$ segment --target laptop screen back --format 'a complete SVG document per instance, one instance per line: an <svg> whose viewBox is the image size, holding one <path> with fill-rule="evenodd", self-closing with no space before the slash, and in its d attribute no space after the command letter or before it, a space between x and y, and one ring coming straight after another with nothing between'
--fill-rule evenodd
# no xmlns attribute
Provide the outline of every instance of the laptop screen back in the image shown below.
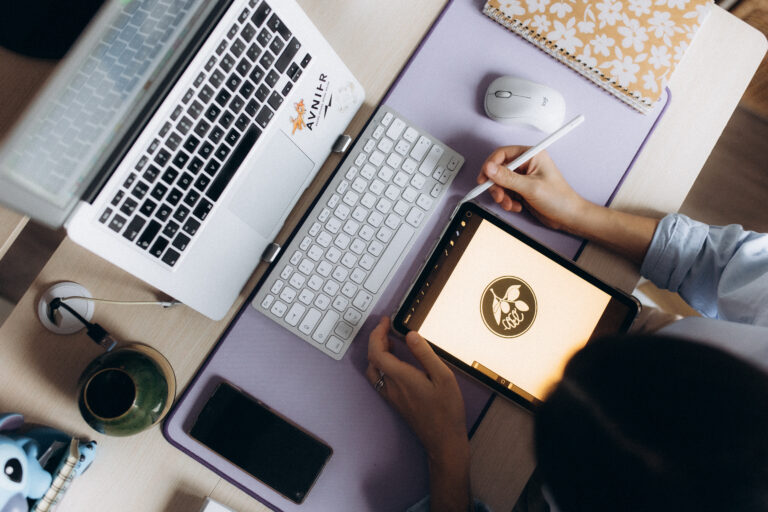
<svg viewBox="0 0 768 512"><path fill-rule="evenodd" d="M44 89L0 148L0 202L52 226L61 225L159 87L167 71L204 14L216 3L197 0L108 0L58 68Z"/></svg>

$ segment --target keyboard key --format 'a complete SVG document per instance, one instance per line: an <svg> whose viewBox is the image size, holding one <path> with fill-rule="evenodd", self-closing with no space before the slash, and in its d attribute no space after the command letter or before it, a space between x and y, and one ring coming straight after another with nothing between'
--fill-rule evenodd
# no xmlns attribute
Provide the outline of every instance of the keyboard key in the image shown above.
<svg viewBox="0 0 768 512"><path fill-rule="evenodd" d="M169 205L162 204L157 210L155 215L161 222L165 222L169 217L172 211Z"/></svg>
<svg viewBox="0 0 768 512"><path fill-rule="evenodd" d="M134 187L131 194L138 199L143 199L149 189L148 185L142 182L138 182Z"/></svg>
<svg viewBox="0 0 768 512"><path fill-rule="evenodd" d="M224 130L216 125L211 131L209 135L209 139L214 143L218 143L222 138L224 134Z"/></svg>
<svg viewBox="0 0 768 512"><path fill-rule="evenodd" d="M266 85L262 84L263 85L260 85L256 91L255 96L258 101L263 102L268 98L270 90Z"/></svg>
<svg viewBox="0 0 768 512"><path fill-rule="evenodd" d="M237 90L242 81L239 75L233 73L226 82L225 86L233 92L234 94Z"/></svg>
<svg viewBox="0 0 768 512"><path fill-rule="evenodd" d="M232 113L225 111L222 115L219 120L219 124L225 129L229 127L232 123L234 120L234 116Z"/></svg>
<svg viewBox="0 0 768 512"><path fill-rule="evenodd" d="M190 241L189 237L182 233L178 233L174 240L172 244L174 247L180 251L184 251L188 245Z"/></svg>
<svg viewBox="0 0 768 512"><path fill-rule="evenodd" d="M296 82L300 77L302 73L302 69L296 63L292 63L290 67L288 68L287 75L293 82Z"/></svg>
<svg viewBox="0 0 768 512"><path fill-rule="evenodd" d="M144 231L139 238L136 244L143 249L147 249L155 237L158 233L161 227L160 223L154 220L151 220Z"/></svg>
<svg viewBox="0 0 768 512"><path fill-rule="evenodd" d="M163 252L168 245L168 240L162 237L159 237L152 246L149 250L149 253L154 256L159 258L163 253Z"/></svg>
<svg viewBox="0 0 768 512"><path fill-rule="evenodd" d="M209 82L212 84L215 89L219 88L223 82L225 78L225 77L219 70L215 70L211 75L210 79L209 77Z"/></svg>
<svg viewBox="0 0 768 512"><path fill-rule="evenodd" d="M210 142L206 141L205 141L200 148L198 152L203 159L207 159L213 153L214 147Z"/></svg>
<svg viewBox="0 0 768 512"><path fill-rule="evenodd" d="M213 204L203 198L193 212L193 215L202 221L206 218L208 214L211 211Z"/></svg>
<svg viewBox="0 0 768 512"><path fill-rule="evenodd" d="M223 144L222 145L218 147L215 153L215 155L218 159L222 161L226 160L226 159L230 152L230 148Z"/></svg>
<svg viewBox="0 0 768 512"><path fill-rule="evenodd" d="M194 207L200 197L200 193L196 190L192 189L193 190L189 190L183 200L184 204L190 207Z"/></svg>
<svg viewBox="0 0 768 512"><path fill-rule="evenodd" d="M236 121L235 122L235 127L242 131L244 131L248 126L250 122L250 119L245 115L240 115Z"/></svg>
<svg viewBox="0 0 768 512"><path fill-rule="evenodd" d="M198 100L194 100L187 110L187 113L191 116L193 120L198 118L202 114L203 110L203 106Z"/></svg>
<svg viewBox="0 0 768 512"><path fill-rule="evenodd" d="M272 38L272 34L269 29L265 28L260 31L256 39L259 44L263 47L267 46Z"/></svg>
<svg viewBox="0 0 768 512"><path fill-rule="evenodd" d="M183 195L181 191L175 188L170 191L166 198L166 201L170 204L174 206L178 204L181 199L182 195Z"/></svg>
<svg viewBox="0 0 768 512"><path fill-rule="evenodd" d="M168 249L162 258L163 262L172 267L177 263L180 254L172 249Z"/></svg>
<svg viewBox="0 0 768 512"><path fill-rule="evenodd" d="M245 78L251 68L252 64L247 58L241 59L236 68L237 74L238 72L241 77Z"/></svg>
<svg viewBox="0 0 768 512"><path fill-rule="evenodd" d="M271 30L280 34L285 41L291 38L292 33L282 21L276 14L272 14L267 24L267 25Z"/></svg>
<svg viewBox="0 0 768 512"><path fill-rule="evenodd" d="M175 211L173 215L173 218L180 223L182 223L187 217L190 211L189 209L184 206L179 206Z"/></svg>
<svg viewBox="0 0 768 512"><path fill-rule="evenodd" d="M161 178L163 181L170 185L174 183L174 182L178 176L179 172L174 167L169 167L163 174Z"/></svg>
<svg viewBox="0 0 768 512"><path fill-rule="evenodd" d="M353 305L358 309L363 310L361 311L366 311L368 307L372 303L373 298L370 294L363 290L360 290L357 295L353 301Z"/></svg>
<svg viewBox="0 0 768 512"><path fill-rule="evenodd" d="M230 49L230 51L234 57L240 57L245 50L246 49L246 45L242 41L242 40L237 39L232 45Z"/></svg>
<svg viewBox="0 0 768 512"><path fill-rule="evenodd" d="M210 178L207 176L203 174L202 174L195 180L194 187L197 189L201 191L205 190L205 189L210 182Z"/></svg>
<svg viewBox="0 0 768 512"><path fill-rule="evenodd" d="M150 183L153 183L156 179L160 172L160 171L157 167L153 165L149 165L149 166L143 174L143 178Z"/></svg>
<svg viewBox="0 0 768 512"><path fill-rule="evenodd" d="M270 97L268 101L268 103L272 108L274 110L278 110L282 104L283 100L283 97L276 91L274 91Z"/></svg>
<svg viewBox="0 0 768 512"><path fill-rule="evenodd" d="M304 306L298 303L294 303L289 310L285 316L285 321L288 325L292 326L296 326L301 318L304 314L306 310Z"/></svg>
<svg viewBox="0 0 768 512"><path fill-rule="evenodd" d="M302 68L306 68L306 66L310 63L312 58L310 54L308 53L307 53L302 60L300 64Z"/></svg>
<svg viewBox="0 0 768 512"><path fill-rule="evenodd" d="M189 155L183 151L179 151L172 161L173 165L180 168L183 168L186 164L189 159Z"/></svg>
<svg viewBox="0 0 768 512"><path fill-rule="evenodd" d="M123 234L124 237L129 240L132 241L137 237L142 228L147 221L141 217L135 216L131 221L126 228Z"/></svg>
<svg viewBox="0 0 768 512"><path fill-rule="evenodd" d="M168 189L167 187L159 183L152 189L151 194L151 196L158 200L162 200L164 196Z"/></svg>
<svg viewBox="0 0 768 512"><path fill-rule="evenodd" d="M194 153L200 143L200 139L199 139L193 135L190 135L187 139L184 144L184 148L191 153Z"/></svg>
<svg viewBox="0 0 768 512"><path fill-rule="evenodd" d="M278 38L274 38L269 46L270 51L275 55L279 55L285 45L285 43L282 39Z"/></svg>
<svg viewBox="0 0 768 512"><path fill-rule="evenodd" d="M260 128L265 128L271 120L274 115L273 111L269 107L264 104L261 109L256 118L256 122L262 127Z"/></svg>
<svg viewBox="0 0 768 512"><path fill-rule="evenodd" d="M269 51L265 51L260 58L259 63L264 69L270 69L275 60L275 58ZM274 86L274 82L269 84L270 87ZM274 73L271 70L270 73ZM269 73L267 76L269 77Z"/></svg>
<svg viewBox="0 0 768 512"><path fill-rule="evenodd" d="M335 336L330 336L326 344L326 346L330 351L334 353L339 354L344 346L344 343L340 339Z"/></svg>
<svg viewBox="0 0 768 512"><path fill-rule="evenodd" d="M154 159L154 160L160 167L164 167L167 164L171 157L170 153L164 149L160 149Z"/></svg>
<svg viewBox="0 0 768 512"><path fill-rule="evenodd" d="M119 233L125 225L126 219L118 214L113 217L109 225L109 228Z"/></svg>
<svg viewBox="0 0 768 512"><path fill-rule="evenodd" d="M274 70L270 70L267 74L266 78L265 79L265 84L270 87L274 87L279 79L279 75ZM265 68L267 67L266 65Z"/></svg>
<svg viewBox="0 0 768 512"><path fill-rule="evenodd" d="M99 219L99 222L103 224L107 221L113 212L112 208L108 208L104 210Z"/></svg>
<svg viewBox="0 0 768 512"><path fill-rule="evenodd" d="M243 29L240 34L242 38L243 38L245 42L249 42L252 40L256 33L256 29L251 24L247 24Z"/></svg>
<svg viewBox="0 0 768 512"><path fill-rule="evenodd" d="M193 218L189 218L186 222L182 228L182 230L191 236L195 235L200 226L200 222Z"/></svg>
<svg viewBox="0 0 768 512"><path fill-rule="evenodd" d="M256 10L253 15L251 19L255 26L260 27L264 22L272 11L270 6L266 2L262 2Z"/></svg>
<svg viewBox="0 0 768 512"><path fill-rule="evenodd" d="M240 89L240 94L243 98L248 99L252 95L255 90L255 86L250 80L246 80L243 84Z"/></svg>
<svg viewBox="0 0 768 512"><path fill-rule="evenodd" d="M323 314L318 310L314 308L310 308L299 326L299 331L307 335L309 335L314 329Z"/></svg>
<svg viewBox="0 0 768 512"><path fill-rule="evenodd" d="M147 217L151 216L158 204L150 199L146 199L140 208L140 212Z"/></svg>
<svg viewBox="0 0 768 512"><path fill-rule="evenodd" d="M120 208L121 212L130 217L133 213L138 205L138 203L129 197L125 200Z"/></svg>
<svg viewBox="0 0 768 512"><path fill-rule="evenodd" d="M176 234L179 228L179 225L172 221L169 221L163 230L163 235L167 236L169 238L173 238Z"/></svg>
<svg viewBox="0 0 768 512"><path fill-rule="evenodd" d="M278 58L275 63L274 67L281 73L285 71L297 53L301 46L298 40L294 37L292 38L283 52ZM276 55L279 52L275 52Z"/></svg>
<svg viewBox="0 0 768 512"><path fill-rule="evenodd" d="M340 316L336 311L329 310L324 316L317 328L315 330L311 338L319 343L323 343L327 340Z"/></svg>
<svg viewBox="0 0 768 512"><path fill-rule="evenodd" d="M234 150L231 156L206 192L206 194L211 200L216 201L221 195L234 174L262 132L257 127L251 127L245 133L240 143Z"/></svg>
<svg viewBox="0 0 768 512"><path fill-rule="evenodd" d="M209 85L205 85L199 92L198 96L203 103L208 103L213 97L214 91Z"/></svg>

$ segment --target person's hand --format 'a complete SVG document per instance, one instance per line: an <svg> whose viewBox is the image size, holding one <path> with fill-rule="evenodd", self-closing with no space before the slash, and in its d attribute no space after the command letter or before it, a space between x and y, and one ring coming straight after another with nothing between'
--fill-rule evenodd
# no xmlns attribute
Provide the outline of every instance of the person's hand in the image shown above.
<svg viewBox="0 0 768 512"><path fill-rule="evenodd" d="M520 212L525 207L547 227L573 232L577 227L573 224L580 219L583 211L593 205L576 193L565 180L556 165L545 151L538 154L514 171L505 168L507 164L530 148L523 146L507 146L496 149L484 163L477 181L482 184L490 179L495 183L489 190L493 198L505 211Z"/></svg>
<svg viewBox="0 0 768 512"><path fill-rule="evenodd" d="M469 469L470 463L470 453L465 421L465 410L461 393L453 373L418 333L410 331L406 337L407 345L424 370L402 361L391 353L391 343L388 337L389 319L384 316L369 338L367 378L377 391L399 412L422 443L428 455L430 478L430 510L434 512L466 512L470 507L471 499Z"/></svg>
<svg viewBox="0 0 768 512"><path fill-rule="evenodd" d="M378 326L370 333L368 356L369 364L365 375L374 387L383 374L383 385L379 389L380 395L399 412L422 443L430 459L452 458L461 453L468 454L468 440L465 422L465 410L461 393L453 373L418 333L410 331L406 337L407 345L424 370L402 361L391 353L391 343L388 337L390 319L383 317Z"/></svg>

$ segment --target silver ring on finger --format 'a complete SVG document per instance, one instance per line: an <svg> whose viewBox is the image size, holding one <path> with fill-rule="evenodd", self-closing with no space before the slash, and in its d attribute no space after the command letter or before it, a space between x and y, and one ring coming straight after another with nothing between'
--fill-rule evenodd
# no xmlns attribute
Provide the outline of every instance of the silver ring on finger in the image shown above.
<svg viewBox="0 0 768 512"><path fill-rule="evenodd" d="M379 371L379 378L374 385L374 388L376 392L380 392L381 390L384 386L384 377L385 377L384 373L380 370Z"/></svg>

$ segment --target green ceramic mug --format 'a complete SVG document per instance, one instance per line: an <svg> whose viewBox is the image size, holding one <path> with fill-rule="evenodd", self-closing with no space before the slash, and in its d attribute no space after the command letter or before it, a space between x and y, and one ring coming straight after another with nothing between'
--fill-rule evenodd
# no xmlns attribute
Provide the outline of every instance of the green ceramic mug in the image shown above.
<svg viewBox="0 0 768 512"><path fill-rule="evenodd" d="M126 436L135 434L155 425L167 414L174 400L176 389L176 379L170 364L158 351L144 344L132 343L115 348L92 361L81 376L78 397L79 410L86 422L95 430L104 434L115 436Z"/></svg>

